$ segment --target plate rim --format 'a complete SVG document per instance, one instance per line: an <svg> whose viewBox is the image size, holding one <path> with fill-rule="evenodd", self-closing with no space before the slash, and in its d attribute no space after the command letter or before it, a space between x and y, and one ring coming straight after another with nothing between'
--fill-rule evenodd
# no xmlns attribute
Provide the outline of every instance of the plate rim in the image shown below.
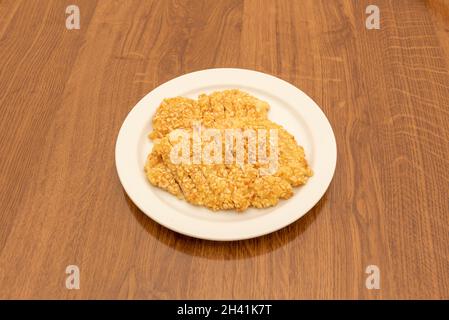
<svg viewBox="0 0 449 320"><path fill-rule="evenodd" d="M292 84L278 77L258 71L238 68L210 68L196 71L181 75L165 82L154 88L142 97L127 114L119 130L116 141L115 148L115 161L117 173L121 184L131 201L147 216L161 225L171 230L191 237L208 240L219 241L232 241L243 240L257 237L277 231L293 223L298 220L311 210L320 200L324 195L328 189L335 173L337 157L337 146L334 132L330 123L323 111L313 99L301 90ZM236 72L251 77L259 77L259 80L263 79L276 82L283 86L285 90L289 90L298 94L304 99L308 100L308 105L314 107L308 111L315 114L315 117L321 121L322 128L326 128L329 158L329 164L324 177L326 181L320 181L320 189L316 194L313 201L309 201L308 205L303 207L298 213L290 214L289 219L284 219L282 223L277 223L274 227L266 226L257 232L257 228L253 228L252 232L239 228L233 229L232 234L213 234L206 229L192 228L188 230L184 229L181 224L165 219L159 214L152 213L153 209L149 209L142 203L146 203L142 197L142 193L137 191L130 185L129 180L124 173L126 171L126 160L124 159L125 139L126 130L130 130L129 125L133 115L137 113L137 110L143 108L143 102L150 99L152 95L157 97L158 93L162 94L165 88L169 88L179 82L184 82L190 80L188 78L218 76L229 75ZM208 225L204 220L199 223ZM175 196L173 201L179 201ZM177 211L171 207L171 211ZM193 222L188 219L184 221ZM274 212L266 215L274 214Z"/></svg>

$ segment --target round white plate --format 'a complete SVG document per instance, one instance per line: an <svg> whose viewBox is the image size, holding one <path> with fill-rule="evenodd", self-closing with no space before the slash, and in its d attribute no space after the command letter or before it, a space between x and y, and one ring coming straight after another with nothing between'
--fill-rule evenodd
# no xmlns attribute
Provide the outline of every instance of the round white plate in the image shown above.
<svg viewBox="0 0 449 320"><path fill-rule="evenodd" d="M315 102L298 88L276 77L255 71L240 69L224 68L222 69L210 69L191 73L178 77L163 84L153 90L140 100L127 116L118 134L115 153L118 176L124 188L131 199L146 215L167 228L186 235L198 238L223 241L247 239L267 234L287 226L301 217L311 209L323 195L331 182L335 169L337 152L334 134L329 122L324 114ZM202 207L192 205L152 185L148 182L143 169L148 154L153 146L147 135L152 130L151 120L156 109L165 97L184 96L196 99L199 94L232 88L238 88L268 102L270 106L269 119L283 126L296 138L298 143L304 147L306 156L314 174L305 185L294 189L295 195L287 200L281 200L277 206L265 209L251 208L242 213L231 211L214 212Z"/></svg>

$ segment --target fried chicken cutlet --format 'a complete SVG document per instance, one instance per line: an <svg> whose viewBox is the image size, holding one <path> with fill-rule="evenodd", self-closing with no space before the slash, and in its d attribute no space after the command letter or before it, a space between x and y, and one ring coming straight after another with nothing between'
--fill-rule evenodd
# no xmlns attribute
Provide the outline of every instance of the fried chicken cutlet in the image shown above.
<svg viewBox="0 0 449 320"><path fill-rule="evenodd" d="M267 103L239 90L227 90L207 95L203 94L198 97L198 101L179 97L164 100L153 118L153 132L149 135L154 141L154 147L147 160L145 170L148 180L154 185L172 194L193 204L207 207L213 210L229 210L243 211L250 207L263 208L275 205L282 199L289 199L293 194L293 187L305 184L312 173L306 161L303 148L296 143L295 138L280 126L267 119L267 114L269 107ZM230 130L266 130L275 129L277 138L276 163L276 170L270 174L261 174L261 169L267 169L270 164L260 161L249 164L250 139L242 139L246 163L239 163L223 161L216 163L173 163L171 151L179 141L172 139L170 133L182 128L190 136L188 143L193 144L192 135L192 127L195 121L200 121L205 128L214 128L221 137L221 147L219 151L222 160L226 157L226 152L234 158L238 157L236 137L233 137L233 144L230 149L223 145L226 140L226 133ZM257 150L263 149L272 157L268 135L265 140L257 140ZM203 139L199 142L203 151L211 142ZM188 156L192 159L194 150L190 147Z"/></svg>

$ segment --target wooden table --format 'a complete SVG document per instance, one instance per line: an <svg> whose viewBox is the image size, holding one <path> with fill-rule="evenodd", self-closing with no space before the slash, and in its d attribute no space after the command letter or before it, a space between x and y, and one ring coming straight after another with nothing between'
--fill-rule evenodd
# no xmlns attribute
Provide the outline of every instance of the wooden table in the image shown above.
<svg viewBox="0 0 449 320"><path fill-rule="evenodd" d="M202 1L95 1L91 0L55 1L0 0L0 298L283 298L364 298L449 298L449 2L445 0L261 1L244 0ZM333 125L338 145L338 162L333 182L323 199L304 218L276 233L246 241L219 244L179 235L158 225L136 208L123 191L115 171L114 152L116 135L126 115L139 99L163 82L188 72L215 67L241 67L273 74L301 88L319 104ZM71 4L80 6L81 29L66 30L66 7ZM67 265L80 266L80 290L68 290L65 285ZM367 30L365 8L372 3L380 8L380 29ZM368 265L378 265L380 272L380 289L367 290L365 283Z"/></svg>

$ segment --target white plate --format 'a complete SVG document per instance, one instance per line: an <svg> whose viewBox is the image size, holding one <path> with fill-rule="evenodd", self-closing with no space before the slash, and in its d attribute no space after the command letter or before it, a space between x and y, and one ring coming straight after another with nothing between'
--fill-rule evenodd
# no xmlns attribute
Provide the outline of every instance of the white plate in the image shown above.
<svg viewBox="0 0 449 320"><path fill-rule="evenodd" d="M119 132L116 144L116 166L121 183L131 199L146 215L167 228L186 235L198 238L223 241L247 239L263 235L280 229L294 222L310 210L324 194L332 179L336 164L336 143L333 131L327 118L315 102L298 88L276 77L251 70L225 68L221 69L211 69L190 73L166 82L153 90L140 100L127 116ZM296 188L294 196L287 200L282 200L277 206L265 209L250 208L242 214L231 211L214 212L202 207L194 206L168 193L153 186L147 181L143 168L148 154L152 148L152 143L147 137L151 129L151 119L160 102L166 97L183 96L197 99L198 94L232 88L238 88L254 95L270 104L269 119L283 126L294 135L298 143L304 147L307 159L315 175L310 178L306 185Z"/></svg>

